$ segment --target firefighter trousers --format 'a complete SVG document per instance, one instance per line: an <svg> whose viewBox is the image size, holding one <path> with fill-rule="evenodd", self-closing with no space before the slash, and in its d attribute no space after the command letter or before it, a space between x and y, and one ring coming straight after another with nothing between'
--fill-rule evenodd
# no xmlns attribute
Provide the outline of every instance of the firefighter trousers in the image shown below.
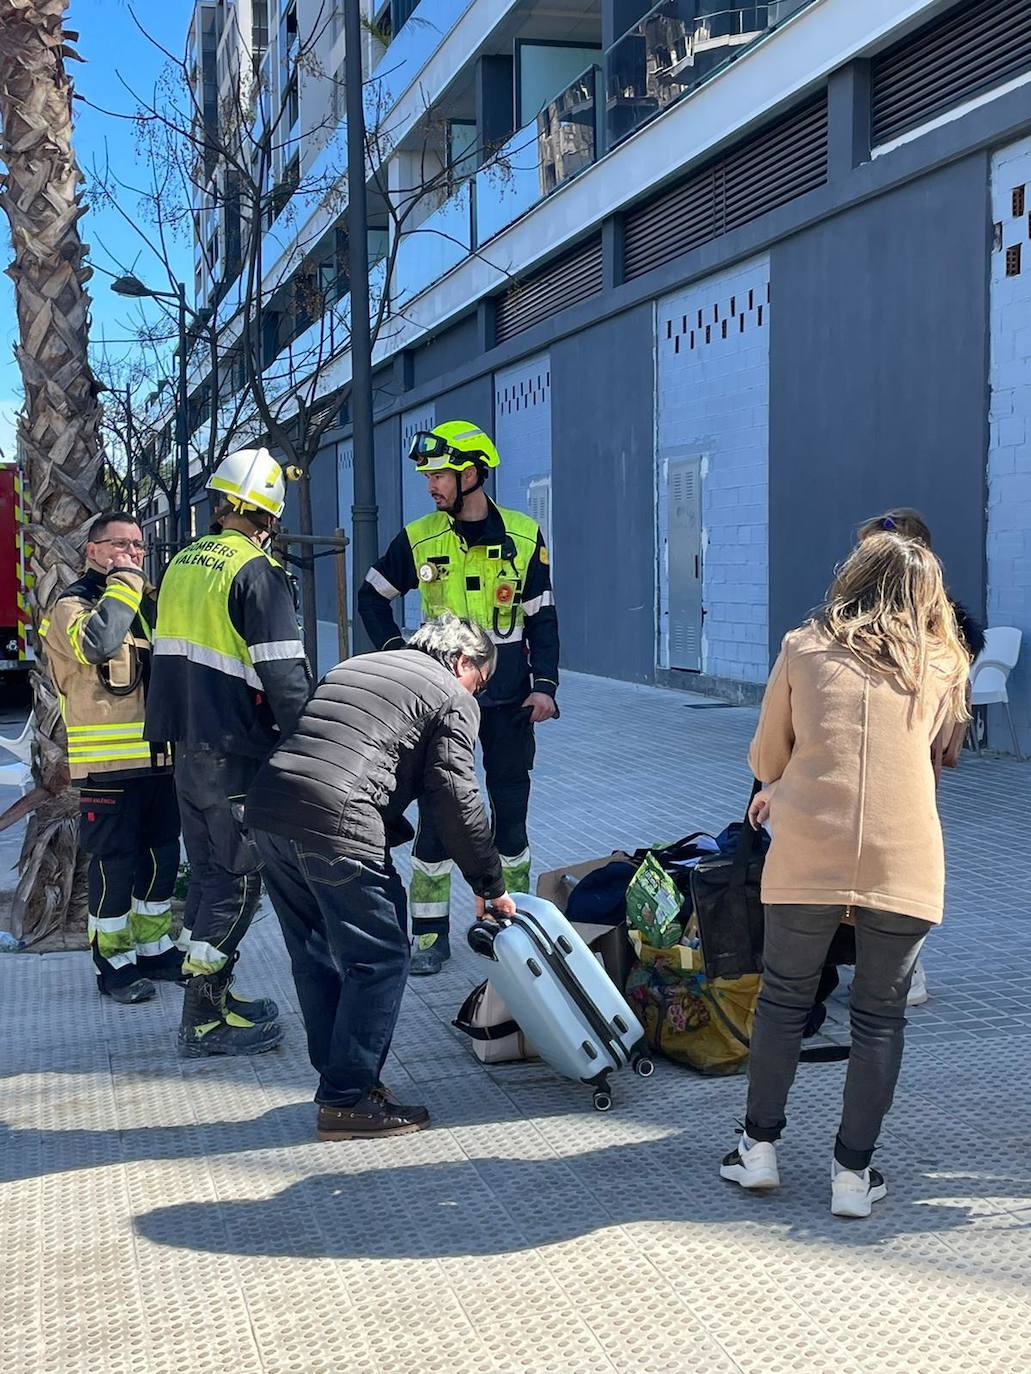
<svg viewBox="0 0 1031 1374"><path fill-rule="evenodd" d="M183 932L187 952L182 971L189 976L220 972L240 944L252 920L261 893L260 859L242 824L245 794L260 765L259 759L204 749L191 750L180 748L176 751L175 776L182 820L183 836L190 868Z"/></svg>
<svg viewBox="0 0 1031 1374"><path fill-rule="evenodd" d="M503 875L507 890L525 892L529 886L531 859L526 825L535 748L534 732L529 709L514 703L482 709L479 736L494 839L502 859ZM447 935L449 927L451 881L454 865L444 848L427 809L420 803L418 829L412 852L412 876L410 888L410 910L414 937Z"/></svg>
<svg viewBox="0 0 1031 1374"><path fill-rule="evenodd" d="M168 772L115 780L103 773L86 779L80 786L80 849L89 856L89 937L100 989L106 991L178 963L180 955L171 938L170 905L179 865L179 816L172 774Z"/></svg>

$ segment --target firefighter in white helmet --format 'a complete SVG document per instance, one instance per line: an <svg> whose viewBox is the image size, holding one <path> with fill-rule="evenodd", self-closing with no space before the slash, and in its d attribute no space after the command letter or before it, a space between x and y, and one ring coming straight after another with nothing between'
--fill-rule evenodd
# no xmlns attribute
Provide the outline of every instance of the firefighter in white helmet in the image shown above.
<svg viewBox="0 0 1031 1374"><path fill-rule="evenodd" d="M188 977L178 1048L184 1057L261 1053L279 1043L278 1007L268 999L245 1001L230 994L232 967L260 896L259 862L242 825L244 793L264 759L279 740L291 733L310 694L310 675L299 633L294 599L285 570L264 550L285 504L285 472L265 448L238 450L219 465L206 485L222 498L215 508L215 531L184 548L170 563L160 587L151 689L147 704L146 738L172 741L175 752L175 775L190 872L184 926L187 945L183 971Z"/></svg>

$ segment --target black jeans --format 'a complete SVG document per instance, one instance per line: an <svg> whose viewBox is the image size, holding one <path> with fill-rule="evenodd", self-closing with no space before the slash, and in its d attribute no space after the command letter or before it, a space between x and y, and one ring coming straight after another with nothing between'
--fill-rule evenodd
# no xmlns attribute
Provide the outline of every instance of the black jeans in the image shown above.
<svg viewBox="0 0 1031 1374"><path fill-rule="evenodd" d="M862 1170L869 1164L885 1117L891 1105L903 1054L906 1001L917 956L932 924L909 916L867 908L855 908L856 966L850 997L852 1041L835 1156L845 1168ZM777 1141L786 1122L785 1108L798 1063L802 1037L828 951L845 909L840 906L783 905L766 906L763 983L751 1039L746 1132L752 1140Z"/></svg>
<svg viewBox="0 0 1031 1374"><path fill-rule="evenodd" d="M190 865L190 877L185 907L183 935L188 941L184 972L195 975L219 972L238 947L251 922L260 897L260 859L243 826L243 798L262 761L256 758L226 755L216 751L178 749L175 761L175 778L182 821L183 837Z"/></svg>
<svg viewBox="0 0 1031 1374"><path fill-rule="evenodd" d="M525 891L529 883L530 863L527 817L535 752L534 728L530 720L530 711L515 703L482 709L479 735L494 840L502 860L503 879L508 890ZM420 801L418 830L411 854L416 862L412 888L412 921L414 934L447 934L449 927L449 882L453 865L434 825L429 811ZM419 864L429 865L436 871L437 883L420 881Z"/></svg>
<svg viewBox="0 0 1031 1374"><path fill-rule="evenodd" d="M90 943L101 991L124 986L164 966L175 965L180 957L172 942L170 904L178 871L180 822L171 772L115 780L101 773L80 783L80 848L90 856L88 877L89 895Z"/></svg>
<svg viewBox="0 0 1031 1374"><path fill-rule="evenodd" d="M347 857L329 857L311 851L296 841L257 830L252 834L264 864L265 882L284 934L306 1031L310 1060L320 1078L315 1100L321 1105L349 1107L379 1082L401 1005L410 958L404 885L391 864L380 866Z"/></svg>

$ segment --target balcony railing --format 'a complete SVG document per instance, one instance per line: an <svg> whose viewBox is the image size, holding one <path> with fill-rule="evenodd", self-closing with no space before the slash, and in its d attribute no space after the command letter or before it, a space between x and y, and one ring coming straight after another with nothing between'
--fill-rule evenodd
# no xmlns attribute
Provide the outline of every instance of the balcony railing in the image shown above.
<svg viewBox="0 0 1031 1374"><path fill-rule="evenodd" d="M391 289L392 303L401 307L465 259L474 246L472 207L472 184L467 181L454 196L416 228L403 234L396 256Z"/></svg>
<svg viewBox="0 0 1031 1374"><path fill-rule="evenodd" d="M662 0L615 44L606 55L606 116L609 147L614 145L675 102L710 78L792 15L814 0L772 0L768 3L731 4L726 0Z"/></svg>
<svg viewBox="0 0 1031 1374"><path fill-rule="evenodd" d="M598 69L590 66L544 107L539 115L515 134L490 163L476 174L475 232L478 246L495 236L550 193L592 164L598 156L597 105Z"/></svg>
<svg viewBox="0 0 1031 1374"><path fill-rule="evenodd" d="M322 317L314 322L280 351L272 363L264 369L266 391L270 399L277 398L316 371L326 366L331 359L343 353L350 345L351 300L349 292L326 309ZM375 320L386 286L386 260L382 259L370 266L370 310Z"/></svg>
<svg viewBox="0 0 1031 1374"><path fill-rule="evenodd" d="M597 158L598 148L597 93L599 69L591 65L543 109L537 118L537 139L539 154L541 195L546 195L592 164Z"/></svg>
<svg viewBox="0 0 1031 1374"><path fill-rule="evenodd" d="M472 4L473 0L434 0L433 4L409 8L401 24L397 25L392 41L379 60L366 83L365 100L367 122L373 128L381 122L393 104L413 81L451 30L455 27Z"/></svg>

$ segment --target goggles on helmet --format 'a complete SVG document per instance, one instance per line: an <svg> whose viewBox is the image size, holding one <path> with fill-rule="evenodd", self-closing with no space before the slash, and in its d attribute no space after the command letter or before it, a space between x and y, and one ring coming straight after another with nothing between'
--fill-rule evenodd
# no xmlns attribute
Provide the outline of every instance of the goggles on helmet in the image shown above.
<svg viewBox="0 0 1031 1374"><path fill-rule="evenodd" d="M487 461L487 454L480 450L471 450L455 448L440 435L427 431L419 431L414 435L408 456L416 465L419 471L459 470L471 466L474 461Z"/></svg>

